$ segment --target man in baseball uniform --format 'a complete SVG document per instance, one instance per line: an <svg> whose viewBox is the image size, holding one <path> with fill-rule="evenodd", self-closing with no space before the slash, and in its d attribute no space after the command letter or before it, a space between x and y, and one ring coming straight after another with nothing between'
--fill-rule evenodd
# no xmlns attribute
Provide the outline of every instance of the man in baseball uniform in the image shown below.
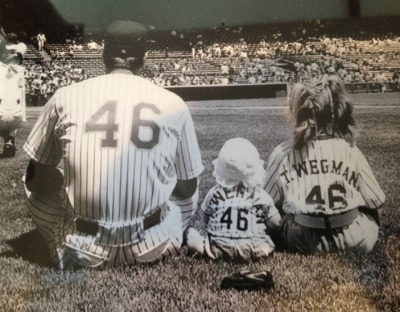
<svg viewBox="0 0 400 312"><path fill-rule="evenodd" d="M38 46L38 50L40 51L44 50L44 46L46 41L46 37L44 33L43 32L39 32L36 38L37 38Z"/></svg>
<svg viewBox="0 0 400 312"><path fill-rule="evenodd" d="M201 206L197 211L185 232L185 236L189 250L204 256L214 259L249 261L265 258L273 251L275 246L269 234L278 227L281 217L272 199L260 186L265 178L264 161L260 160L259 154L255 146L245 138L233 138L224 143L217 159L213 161L214 169L213 173L217 183L208 192Z"/></svg>
<svg viewBox="0 0 400 312"><path fill-rule="evenodd" d="M273 198L278 208L282 209L285 216L280 227L282 240L290 250L306 253L320 251L354 249L364 252L370 252L377 240L380 221L380 211L385 199L385 195L379 185L365 157L355 145L356 128L352 113L352 107L345 94L344 86L337 76L325 76L314 85L294 84L290 97L289 106L294 128L293 139L283 143L276 147L270 156L265 189Z"/></svg>
<svg viewBox="0 0 400 312"><path fill-rule="evenodd" d="M191 214L197 203L198 177L203 169L201 157L192 119L185 102L176 95L136 75L143 65L146 49L147 27L130 21L117 21L107 28L103 58L108 74L93 78L59 89L46 104L24 146L31 159L26 173L25 182L28 206L33 220L49 245L52 258L61 269L72 267L99 267L152 262L178 254L182 241L183 233L182 214Z"/></svg>
<svg viewBox="0 0 400 312"><path fill-rule="evenodd" d="M7 42L4 36L0 35L0 135L4 140L4 144L2 156L4 158L14 157L16 152L15 143L15 136L17 129L21 127L22 122L26 122L25 84L24 73L24 68L21 66L23 57L26 52L27 47L23 42L14 44Z"/></svg>

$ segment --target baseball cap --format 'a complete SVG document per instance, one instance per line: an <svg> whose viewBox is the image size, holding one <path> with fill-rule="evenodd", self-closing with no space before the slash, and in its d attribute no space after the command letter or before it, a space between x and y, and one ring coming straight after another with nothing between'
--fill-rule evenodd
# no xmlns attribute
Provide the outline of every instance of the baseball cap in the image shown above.
<svg viewBox="0 0 400 312"><path fill-rule="evenodd" d="M106 31L105 38L105 50L110 52L117 56L127 56L131 55L136 56L141 55L145 53L148 31L147 27L139 23L134 22L130 21L116 21L109 25Z"/></svg>
<svg viewBox="0 0 400 312"><path fill-rule="evenodd" d="M242 182L250 186L261 185L264 179L266 173L264 167L264 161L260 159L259 153L254 145L249 141L243 138L234 138L225 142L219 153L218 158L213 161L214 168L213 175L216 179L217 183L224 187L232 187L240 182Z"/></svg>
<svg viewBox="0 0 400 312"><path fill-rule="evenodd" d="M16 44L12 44L6 45L7 54L6 55L3 61L3 62L8 63L15 61L22 63L22 60L27 51L27 47L25 43L19 42L21 43Z"/></svg>
<svg viewBox="0 0 400 312"><path fill-rule="evenodd" d="M7 45L6 47L9 52L10 53L14 53L21 54L21 56L24 56L26 54L27 48L26 44L25 44L21 42L20 43Z"/></svg>

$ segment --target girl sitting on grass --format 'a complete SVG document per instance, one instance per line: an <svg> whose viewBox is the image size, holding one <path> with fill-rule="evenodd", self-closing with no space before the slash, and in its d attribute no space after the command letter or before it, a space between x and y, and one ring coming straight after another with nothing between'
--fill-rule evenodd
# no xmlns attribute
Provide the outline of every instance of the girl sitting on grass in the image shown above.
<svg viewBox="0 0 400 312"><path fill-rule="evenodd" d="M385 195L378 184L366 159L362 153L356 146L356 128L352 113L352 106L346 96L343 84L336 76L325 76L313 85L295 84L290 95L289 106L293 127L293 138L277 146L270 156L265 189L274 199L276 207L282 210L285 215L280 226L280 234L285 247L291 250L306 253L336 250L355 249L364 252L371 251L377 240L380 221L380 208L385 200Z"/></svg>
<svg viewBox="0 0 400 312"><path fill-rule="evenodd" d="M218 158L213 161L214 169L213 175L217 183L208 192L203 202L193 217L185 233L185 237L189 250L213 259L237 260L246 261L255 260L266 257L274 250L274 244L267 232L277 228L281 218L278 211L275 207L271 197L260 187L265 177L264 162L260 159L259 154L254 145L244 138L235 138L227 141L220 150Z"/></svg>

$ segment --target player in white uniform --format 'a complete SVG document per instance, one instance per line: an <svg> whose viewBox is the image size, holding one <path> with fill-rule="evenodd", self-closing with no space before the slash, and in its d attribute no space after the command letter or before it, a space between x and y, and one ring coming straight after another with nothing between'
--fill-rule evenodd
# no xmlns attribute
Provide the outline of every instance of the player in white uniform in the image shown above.
<svg viewBox="0 0 400 312"><path fill-rule="evenodd" d="M355 249L365 252L370 252L377 240L380 221L380 209L385 200L385 195L381 189L365 157L355 145L356 126L352 114L352 107L347 98L341 81L335 76L325 76L313 86L302 84L294 84L290 97L289 106L294 128L294 139L277 146L270 156L267 172L267 179L265 189L273 198L277 207L283 210L286 215L282 222L280 230L283 241L289 249L306 253L320 251Z"/></svg>
<svg viewBox="0 0 400 312"><path fill-rule="evenodd" d="M3 36L0 36L0 108L0 135L4 140L4 145L2 157L6 158L15 156L15 136L17 129L21 127L22 123L26 121L25 84L24 73L24 69L21 65L23 57L26 51L26 46L24 43L12 44L7 44Z"/></svg>
<svg viewBox="0 0 400 312"><path fill-rule="evenodd" d="M107 31L103 58L108 74L90 79L59 89L45 106L24 147L31 159L26 176L26 188L29 210L39 230L48 242L53 260L60 268L77 267L99 267L126 264L131 265L141 262L151 262L175 255L179 252L183 236L181 210L191 215L197 203L197 178L203 170L201 157L192 119L187 106L180 97L136 75L144 63L147 28L143 25L128 21L119 21L110 25ZM62 160L63 171L56 168Z"/></svg>
<svg viewBox="0 0 400 312"><path fill-rule="evenodd" d="M272 198L260 187L265 177L264 162L260 160L258 151L248 140L241 138L235 138L227 141L222 148L217 159L213 161L214 169L213 175L218 183L209 190L202 204L190 223L185 235L189 250L214 259L226 259L246 261L255 260L267 257L274 249L274 244L268 233L277 228L281 218L279 212L275 207Z"/></svg>

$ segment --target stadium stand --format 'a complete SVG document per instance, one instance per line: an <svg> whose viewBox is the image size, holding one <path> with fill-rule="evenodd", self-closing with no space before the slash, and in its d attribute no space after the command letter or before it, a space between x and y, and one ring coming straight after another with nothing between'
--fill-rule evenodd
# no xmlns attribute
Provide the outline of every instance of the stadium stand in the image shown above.
<svg viewBox="0 0 400 312"><path fill-rule="evenodd" d="M400 30L393 26L396 20L384 19L385 23L376 19L360 20L348 25L333 21L311 21L281 25L256 25L244 27L228 27L224 25L207 29L165 32L154 32L149 43L146 65L142 73L144 77L164 87L179 86L242 84L294 83L300 81L311 81L324 74L336 74L340 76L350 92L380 92L399 91L400 55ZM30 73L27 77L27 84L34 82L32 70L39 73L44 85L55 84L48 88L50 95L57 87L104 73L102 58L102 38L80 36L75 38L66 38L46 44L45 51L37 51L34 42L28 44L28 49L24 63ZM30 85L26 88L31 95L34 88ZM71 75L75 71L79 71L79 75Z"/></svg>

